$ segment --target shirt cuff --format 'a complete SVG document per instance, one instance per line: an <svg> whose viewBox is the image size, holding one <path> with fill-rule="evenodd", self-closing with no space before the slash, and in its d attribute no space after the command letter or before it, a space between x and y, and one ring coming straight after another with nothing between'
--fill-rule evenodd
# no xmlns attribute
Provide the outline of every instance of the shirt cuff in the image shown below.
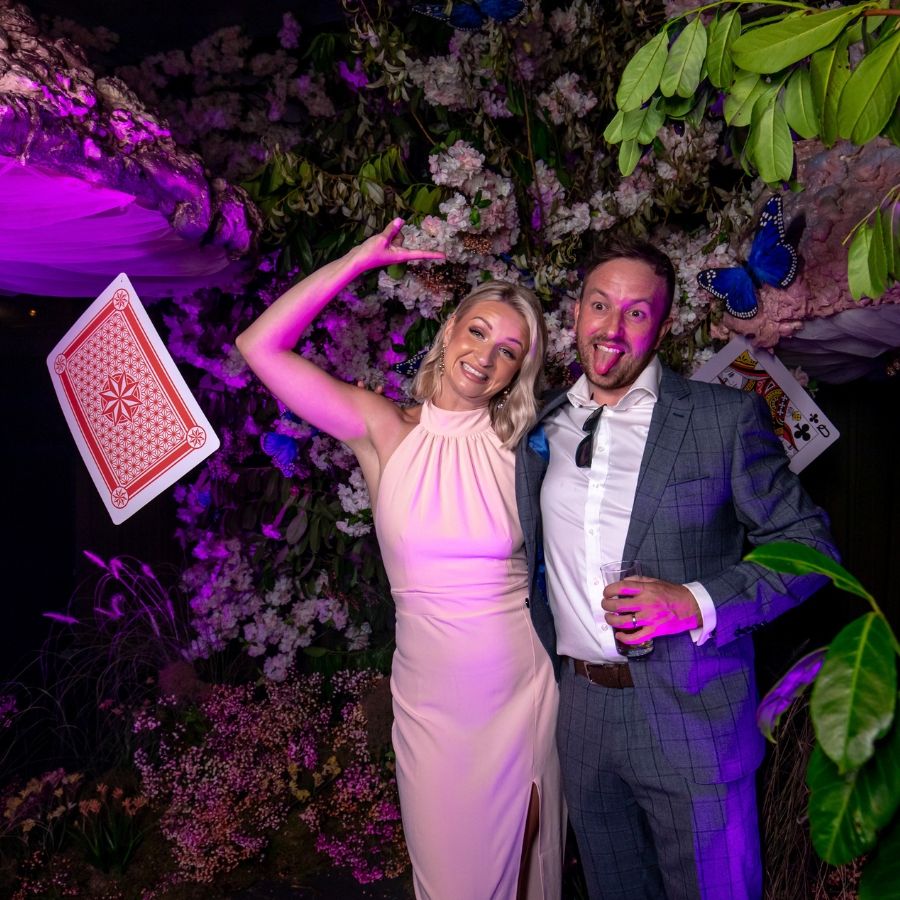
<svg viewBox="0 0 900 900"><path fill-rule="evenodd" d="M690 635L697 646L704 644L715 628L717 619L715 606L709 593L700 582L693 582L684 585L693 595L698 605L702 621L701 627L690 630Z"/></svg>

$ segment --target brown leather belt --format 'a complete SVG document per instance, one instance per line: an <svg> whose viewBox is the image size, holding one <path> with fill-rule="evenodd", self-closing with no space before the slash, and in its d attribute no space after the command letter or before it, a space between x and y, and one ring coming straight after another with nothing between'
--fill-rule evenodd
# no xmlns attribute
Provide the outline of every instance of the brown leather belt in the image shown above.
<svg viewBox="0 0 900 900"><path fill-rule="evenodd" d="M635 687L628 663L607 665L587 662L582 660L573 659L574 670L576 674L586 678L593 684L599 685L604 687L618 689Z"/></svg>

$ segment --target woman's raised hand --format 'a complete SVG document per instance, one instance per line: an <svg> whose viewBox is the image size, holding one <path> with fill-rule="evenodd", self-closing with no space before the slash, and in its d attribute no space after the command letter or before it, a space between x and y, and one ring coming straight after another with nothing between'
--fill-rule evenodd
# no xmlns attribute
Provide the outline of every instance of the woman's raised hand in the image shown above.
<svg viewBox="0 0 900 900"><path fill-rule="evenodd" d="M339 381L296 353L301 336L325 305L358 276L371 269L418 260L444 260L445 254L434 251L402 247L403 218L395 218L383 231L368 238L341 257L326 264L291 287L262 313L236 340L238 348L259 379L294 412L316 427L352 446L371 481L380 469L372 460L397 433L405 433L408 424L399 408L375 392L362 391Z"/></svg>
<svg viewBox="0 0 900 900"><path fill-rule="evenodd" d="M348 253L359 272L377 268L419 260L445 260L445 254L435 251L407 248L402 245L401 231L405 223L402 218L394 218L382 232L373 235L354 248Z"/></svg>

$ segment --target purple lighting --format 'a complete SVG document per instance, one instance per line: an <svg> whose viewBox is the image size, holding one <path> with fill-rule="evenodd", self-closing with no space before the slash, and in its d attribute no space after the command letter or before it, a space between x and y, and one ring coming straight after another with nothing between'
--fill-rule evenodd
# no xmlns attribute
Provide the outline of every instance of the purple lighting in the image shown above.
<svg viewBox="0 0 900 900"><path fill-rule="evenodd" d="M234 287L244 273L234 260L250 252L261 225L259 214L243 190L207 176L200 158L176 145L166 124L145 107L125 83L115 78L97 78L77 46L45 37L23 7L2 5L0 9L0 71L17 73L5 81L0 101L0 293L85 297L95 296L114 275L125 270L145 297L185 295L201 287Z"/></svg>
<svg viewBox="0 0 900 900"><path fill-rule="evenodd" d="M105 287L111 275L125 270L146 297L184 293L196 288L232 284L239 269L221 246L201 246L175 232L162 213L141 207L133 195L0 157L0 292L46 296L95 296Z"/></svg>

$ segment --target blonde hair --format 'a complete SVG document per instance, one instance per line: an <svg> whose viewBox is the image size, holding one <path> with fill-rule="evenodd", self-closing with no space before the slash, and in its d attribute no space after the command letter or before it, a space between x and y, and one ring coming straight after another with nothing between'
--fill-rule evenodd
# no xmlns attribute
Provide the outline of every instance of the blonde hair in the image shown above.
<svg viewBox="0 0 900 900"><path fill-rule="evenodd" d="M411 389L412 398L421 401L433 399L440 389L440 362L447 324L458 317L465 315L472 307L483 301L496 301L508 305L520 314L526 323L528 340L521 367L508 388L491 398L489 405L492 426L506 448L513 449L536 420L538 409L537 395L541 387L546 331L546 326L540 303L533 292L521 286L502 281L488 281L478 286L461 301L454 312L441 326L430 349L423 359Z"/></svg>

